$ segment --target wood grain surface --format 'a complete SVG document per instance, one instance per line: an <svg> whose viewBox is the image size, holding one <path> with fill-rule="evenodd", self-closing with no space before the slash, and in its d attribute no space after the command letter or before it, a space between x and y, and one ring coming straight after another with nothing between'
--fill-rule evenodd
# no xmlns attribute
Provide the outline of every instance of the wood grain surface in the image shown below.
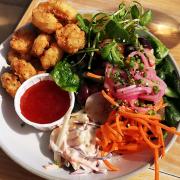
<svg viewBox="0 0 180 180"><path fill-rule="evenodd" d="M164 33L167 36L163 36L163 30L161 29L159 34L158 30L151 27L153 33L155 33L170 49L170 51L175 59L180 68L180 32L173 31L177 26L180 30L180 0L170 0L172 1L166 0L139 0L146 8L152 9L156 15L158 16L154 18L154 22L159 22L161 28L161 22L166 24L165 25L169 26L173 33L168 34L166 28ZM180 179L180 136L166 155L164 159L160 160L160 180L175 180ZM14 162L0 149L0 180L11 180L15 179L22 180L37 180L42 178L36 176L25 170ZM92 1L84 0L72 0L71 2L73 6L77 8L82 7L90 9L95 7L99 10L111 11L115 9L118 5L120 1L118 0L90 0ZM31 16L32 10L41 0L33 0L17 27L17 29L19 28L31 20ZM154 179L154 172L153 167L143 172L132 177L128 180L150 180ZM168 25L171 21L172 25ZM127 0L128 4L131 1ZM162 18L160 20L156 18Z"/></svg>

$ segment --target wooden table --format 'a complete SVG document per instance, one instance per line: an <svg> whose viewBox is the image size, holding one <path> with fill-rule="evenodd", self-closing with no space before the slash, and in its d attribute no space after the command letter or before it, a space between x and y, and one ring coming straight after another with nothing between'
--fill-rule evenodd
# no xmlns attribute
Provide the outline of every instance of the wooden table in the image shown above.
<svg viewBox="0 0 180 180"><path fill-rule="evenodd" d="M166 155L166 157L162 160L160 160L160 180L176 180L180 178L180 136L176 141L173 146ZM26 179L27 180L37 180L42 178L36 176L25 170L14 162L0 149L0 180L11 180L15 179L22 180ZM176 21L180 24L180 0L170 0L172 1L166 0L141 0L140 2L146 7L155 10L155 13L161 13L156 16L158 17L166 15L164 19L169 19L173 18L174 23ZM119 4L120 0L91 0L87 1L83 0L75 0L71 2L74 7L78 7L83 6L87 8L96 7L100 7L97 9L113 10ZM159 36L164 43L169 47L171 52L180 68L180 34L175 33L167 38L163 38ZM38 4L39 0L33 0L17 27L18 28L30 21L31 13L33 8ZM153 167L135 176L130 178L129 180L152 180L154 176L154 172ZM173 25L172 28L173 30Z"/></svg>

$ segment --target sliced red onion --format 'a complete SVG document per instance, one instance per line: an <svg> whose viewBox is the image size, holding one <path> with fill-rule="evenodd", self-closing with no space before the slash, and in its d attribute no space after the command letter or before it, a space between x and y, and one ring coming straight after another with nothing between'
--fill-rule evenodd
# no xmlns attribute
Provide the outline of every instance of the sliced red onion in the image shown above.
<svg viewBox="0 0 180 180"><path fill-rule="evenodd" d="M154 50L152 49L144 48L145 53L148 58L149 63L151 67L155 68L155 63L156 59L155 61Z"/></svg>
<svg viewBox="0 0 180 180"><path fill-rule="evenodd" d="M145 93L149 94L152 93L152 88L150 87L136 87L136 85L133 85L129 86L125 88L118 89L116 92L123 95L126 94L137 92L141 93Z"/></svg>
<svg viewBox="0 0 180 180"><path fill-rule="evenodd" d="M123 88L117 90L117 92L123 92L136 88L136 85L133 85Z"/></svg>
<svg viewBox="0 0 180 180"><path fill-rule="evenodd" d="M131 100L130 103L130 104L132 108L133 109L139 112L144 113L151 109L152 108L146 107L139 107L135 106L135 100Z"/></svg>
<svg viewBox="0 0 180 180"><path fill-rule="evenodd" d="M143 63L145 67L149 67L149 64L147 59L144 54L138 51L133 51L135 52L130 53L129 57L134 57L132 56L139 55L140 56Z"/></svg>

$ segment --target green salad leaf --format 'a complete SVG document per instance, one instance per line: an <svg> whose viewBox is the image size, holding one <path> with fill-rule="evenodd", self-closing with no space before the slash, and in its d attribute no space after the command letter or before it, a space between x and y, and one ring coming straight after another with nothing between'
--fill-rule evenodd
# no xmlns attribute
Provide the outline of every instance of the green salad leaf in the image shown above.
<svg viewBox="0 0 180 180"><path fill-rule="evenodd" d="M141 16L140 21L140 25L145 26L150 23L150 22L152 19L152 11L150 10L148 10Z"/></svg>
<svg viewBox="0 0 180 180"><path fill-rule="evenodd" d="M149 31L140 29L136 29L136 34L137 34L141 37L143 37L147 39L151 44L154 50L154 54L156 58L156 64L160 64L163 59L168 55L169 49L156 37L149 33Z"/></svg>
<svg viewBox="0 0 180 180"><path fill-rule="evenodd" d="M52 73L50 73L53 79L59 87L60 86L63 90L71 92L76 92L78 89L80 84L80 80L77 74L73 72L70 64L64 60L65 61L61 61L57 63L55 67L51 72Z"/></svg>
<svg viewBox="0 0 180 180"><path fill-rule="evenodd" d="M118 49L118 44L116 42L112 42L104 46L101 50L101 55L103 59L108 61L112 64L116 64L120 66L120 67L124 67L124 63L123 61L124 57L123 56Z"/></svg>
<svg viewBox="0 0 180 180"><path fill-rule="evenodd" d="M175 68L169 55L164 58L164 59L160 64L156 66L156 70L159 77L165 81L168 87L166 91L165 95L169 97L178 98L180 97L180 81L179 76Z"/></svg>
<svg viewBox="0 0 180 180"><path fill-rule="evenodd" d="M165 123L169 126L176 126L180 121L180 109L178 108L178 104L175 103L172 99L168 98L164 98L165 102L169 105L165 108Z"/></svg>
<svg viewBox="0 0 180 180"><path fill-rule="evenodd" d="M139 18L140 14L139 10L137 6L138 5L133 5L131 8L131 15L133 19L135 19Z"/></svg>
<svg viewBox="0 0 180 180"><path fill-rule="evenodd" d="M109 37L109 38L116 39L116 41L124 43L129 41L129 34L127 30L126 30L119 24L115 21L114 20L110 20L107 24L105 28L105 30L106 32Z"/></svg>

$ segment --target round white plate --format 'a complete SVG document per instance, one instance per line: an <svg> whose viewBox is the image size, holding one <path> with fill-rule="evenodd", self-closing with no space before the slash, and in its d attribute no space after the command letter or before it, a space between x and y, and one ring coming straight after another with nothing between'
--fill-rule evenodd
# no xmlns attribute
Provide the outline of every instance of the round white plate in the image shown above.
<svg viewBox="0 0 180 180"><path fill-rule="evenodd" d="M24 168L39 176L43 177L47 179L74 179L72 180L81 179L86 180L113 179L119 178L125 179L135 173L139 172L148 167L153 163L153 156L151 152L145 151L140 153L136 153L129 155L116 156L113 160L114 163L120 167L120 171L116 172L109 172L106 174L94 174L94 173L86 175L72 175L67 171L63 169L51 169L47 170L43 168L43 165L47 165L49 162L53 162L53 153L49 151L48 147L49 143L49 138L50 132L41 132L32 127L26 125L22 128L21 125L22 121L18 117L15 112L13 102L13 98L8 95L2 87L0 87L0 143L1 147L7 155ZM6 62L6 57L7 51L9 47L9 38L5 42L0 45L0 75L9 68ZM174 143L176 136L169 136L166 140L166 152L170 147ZM171 56L172 61L175 62Z"/></svg>

